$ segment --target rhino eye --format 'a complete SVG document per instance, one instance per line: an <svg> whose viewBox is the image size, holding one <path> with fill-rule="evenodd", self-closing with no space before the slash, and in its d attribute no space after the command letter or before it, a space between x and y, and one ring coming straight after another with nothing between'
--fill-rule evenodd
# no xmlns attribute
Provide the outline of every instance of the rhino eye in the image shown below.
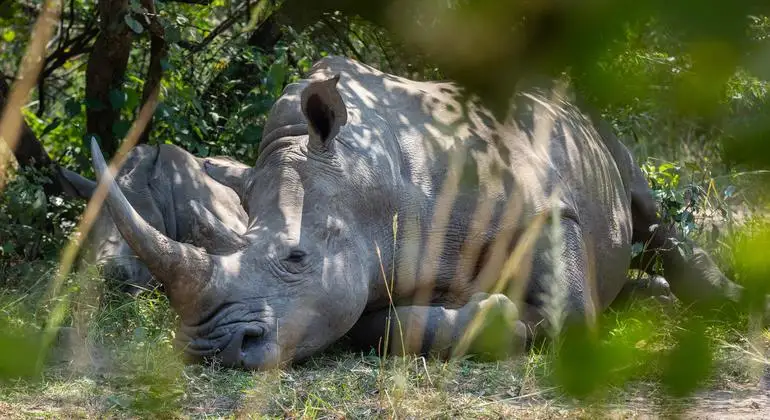
<svg viewBox="0 0 770 420"><path fill-rule="evenodd" d="M303 251L299 250L292 250L288 256L285 260L288 262L293 263L302 263L306 255L307 254Z"/></svg>

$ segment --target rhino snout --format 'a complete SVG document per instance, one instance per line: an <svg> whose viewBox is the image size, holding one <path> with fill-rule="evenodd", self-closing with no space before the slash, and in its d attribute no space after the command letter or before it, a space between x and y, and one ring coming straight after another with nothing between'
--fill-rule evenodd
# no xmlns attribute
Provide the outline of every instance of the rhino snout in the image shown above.
<svg viewBox="0 0 770 420"><path fill-rule="evenodd" d="M224 349L220 352L219 357L224 365L249 370L262 370L271 368L277 366L281 360L280 353L280 347L274 342L267 338L266 329L259 327L246 327L235 333L230 341Z"/></svg>
<svg viewBox="0 0 770 420"><path fill-rule="evenodd" d="M118 258L113 258L96 262L102 267L102 271L105 277L117 283L120 287L122 291L135 295L146 289L152 289L152 275L145 265L134 259L130 260Z"/></svg>

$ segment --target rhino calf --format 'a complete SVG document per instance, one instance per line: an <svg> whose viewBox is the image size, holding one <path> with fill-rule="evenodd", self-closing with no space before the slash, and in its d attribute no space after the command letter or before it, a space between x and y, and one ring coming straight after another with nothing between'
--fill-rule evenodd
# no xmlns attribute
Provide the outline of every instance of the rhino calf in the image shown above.
<svg viewBox="0 0 770 420"><path fill-rule="evenodd" d="M139 145L130 151L115 181L141 217L157 230L172 239L190 243L214 254L228 253L238 248L242 243L240 235L246 231L247 216L233 190L219 183L205 173L203 166L203 160L174 145L163 144L159 146ZM136 292L153 287L152 276L146 265L139 260L119 232L109 211L102 206L84 245L84 263L102 265L105 273L125 285L128 291ZM64 168L61 172L76 188L81 198L90 199L96 187L95 182ZM224 158L212 159L224 168L246 168L243 164Z"/></svg>
<svg viewBox="0 0 770 420"><path fill-rule="evenodd" d="M247 245L229 254L217 255L171 239L141 217L114 183L96 143L91 147L97 174L112 185L106 202L124 239L161 282L182 322L178 337L187 354L195 359L218 358L226 365L250 369L263 369L312 356L347 333L361 345L378 345L391 325L391 350L463 355L462 337L473 328L476 313L489 310L509 326L504 344L518 351L542 325L585 322L609 305L625 285L627 269L634 263L644 270L653 251L661 253L671 291L684 300L707 301L739 297L741 289L726 279L702 250L687 258L671 246L676 230L661 224L645 180L626 148L607 130L590 119L557 92L533 88L521 91L512 100L509 114L501 121L451 83L418 82L391 75L346 58L328 57L316 63L305 80L287 86L269 114L255 167L230 169L207 161L207 173L236 190L249 215L249 226L241 238ZM648 252L632 263L629 249L634 241L649 244ZM565 316L561 320L548 309L555 299Z"/></svg>

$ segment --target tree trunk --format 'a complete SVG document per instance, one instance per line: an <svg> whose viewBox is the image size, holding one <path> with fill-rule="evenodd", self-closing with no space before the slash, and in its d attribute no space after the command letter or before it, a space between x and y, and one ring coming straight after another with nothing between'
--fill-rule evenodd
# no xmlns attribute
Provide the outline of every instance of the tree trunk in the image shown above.
<svg viewBox="0 0 770 420"><path fill-rule="evenodd" d="M150 62L148 67L147 76L143 89L142 106L146 104L151 97L157 97L160 89L163 72L162 60L166 57L167 47L164 28L155 16L155 7L154 0L142 0L142 4L150 14L150 23L146 25L151 37L151 43ZM142 134L137 143L147 143L152 129L153 121L151 118L147 123Z"/></svg>
<svg viewBox="0 0 770 420"><path fill-rule="evenodd" d="M113 133L113 124L119 119L120 109L113 109L109 96L111 90L121 90L127 66L133 39L133 33L124 20L128 10L128 0L100 0L98 6L100 18L100 32L94 44L93 50L89 58L86 73L87 124L88 133L98 136L101 141L102 148L110 157L118 149L119 141Z"/></svg>

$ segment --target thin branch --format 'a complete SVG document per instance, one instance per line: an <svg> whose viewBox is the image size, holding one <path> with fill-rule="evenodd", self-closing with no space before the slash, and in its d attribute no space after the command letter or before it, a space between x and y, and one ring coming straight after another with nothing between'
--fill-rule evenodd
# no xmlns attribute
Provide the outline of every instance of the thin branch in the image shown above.
<svg viewBox="0 0 770 420"><path fill-rule="evenodd" d="M52 183L47 183L43 184L43 188L46 195L55 195L64 194L71 197L77 195L75 187L70 184L61 174L59 165L52 160L37 137L22 117L20 126L18 143L13 152L16 159L19 165L33 167L48 172L51 176ZM0 78L0 109L2 109L7 105L13 107L18 106L7 102L10 91L10 87L7 80L12 78L4 76Z"/></svg>
<svg viewBox="0 0 770 420"><path fill-rule="evenodd" d="M355 47L352 43L348 37L340 33L334 25L328 18L327 16L322 16L321 20L337 39L344 43L351 51L358 61L365 61L362 56Z"/></svg>
<svg viewBox="0 0 770 420"><path fill-rule="evenodd" d="M244 2L234 13L216 27L199 43L194 43L186 41L181 41L176 44L192 53L199 52L209 45L215 38L232 27L238 20L238 18L243 11L248 10L248 2Z"/></svg>
<svg viewBox="0 0 770 420"><path fill-rule="evenodd" d="M144 85L142 105L143 109L154 98L158 98L159 95L163 71L162 61L165 57L167 52L167 44L165 38L165 30L157 17L154 0L142 0L142 5L146 9L149 22L144 25L151 35L150 62L147 73L147 77ZM152 116L150 116L146 124L138 141L145 144L149 139L149 135L152 129Z"/></svg>
<svg viewBox="0 0 770 420"><path fill-rule="evenodd" d="M172 2L187 4L205 5L209 5L211 2L211 0L169 0Z"/></svg>
<svg viewBox="0 0 770 420"><path fill-rule="evenodd" d="M63 46L58 48L46 58L45 68L41 75L44 78L49 76L56 70L65 64L69 60L85 53L89 53L92 49L92 42L96 37L99 32L97 28L91 28L71 40Z"/></svg>

